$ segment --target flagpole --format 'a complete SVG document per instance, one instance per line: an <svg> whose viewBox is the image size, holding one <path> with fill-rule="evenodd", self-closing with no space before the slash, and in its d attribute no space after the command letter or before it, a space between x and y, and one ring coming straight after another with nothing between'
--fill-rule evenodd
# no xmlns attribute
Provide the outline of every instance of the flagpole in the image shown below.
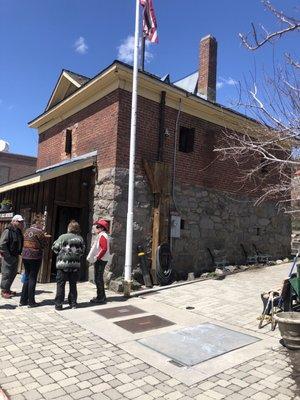
<svg viewBox="0 0 300 400"><path fill-rule="evenodd" d="M131 124L130 139L129 175L128 186L128 205L127 214L126 237L125 263L124 278L124 296L129 298L131 289L132 251L133 227L133 214L134 192L134 180L135 158L136 123L137 121L137 94L138 72L139 41L139 22L140 0L136 0L135 28L134 51L133 77L132 94Z"/></svg>
<svg viewBox="0 0 300 400"><path fill-rule="evenodd" d="M141 70L144 71L145 59L145 45L146 37L143 33L142 38L141 55Z"/></svg>

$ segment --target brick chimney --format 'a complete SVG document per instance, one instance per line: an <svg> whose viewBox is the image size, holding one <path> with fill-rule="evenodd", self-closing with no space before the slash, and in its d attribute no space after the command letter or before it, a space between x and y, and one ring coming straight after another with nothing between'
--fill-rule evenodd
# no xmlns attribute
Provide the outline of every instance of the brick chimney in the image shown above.
<svg viewBox="0 0 300 400"><path fill-rule="evenodd" d="M201 39L200 44L199 68L198 89L198 93L204 98L213 102L217 101L216 100L216 83L217 61L217 41L213 36L209 35Z"/></svg>

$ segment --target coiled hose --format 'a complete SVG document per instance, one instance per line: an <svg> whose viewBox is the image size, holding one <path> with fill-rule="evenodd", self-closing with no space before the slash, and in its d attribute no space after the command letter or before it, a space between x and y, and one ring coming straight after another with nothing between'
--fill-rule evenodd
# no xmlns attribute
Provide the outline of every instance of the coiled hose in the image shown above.
<svg viewBox="0 0 300 400"><path fill-rule="evenodd" d="M172 257L169 244L165 243L158 246L156 256L156 272L158 284L163 286L166 285L171 284L173 280L173 264Z"/></svg>

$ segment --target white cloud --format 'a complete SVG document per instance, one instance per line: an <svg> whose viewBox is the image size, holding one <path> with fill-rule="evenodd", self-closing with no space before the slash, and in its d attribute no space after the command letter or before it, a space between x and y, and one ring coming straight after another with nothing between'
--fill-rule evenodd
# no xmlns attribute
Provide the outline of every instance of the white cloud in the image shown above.
<svg viewBox="0 0 300 400"><path fill-rule="evenodd" d="M221 77L220 77L216 85L217 89L219 89L227 85L231 86L235 86L239 83L237 81L230 77L226 79Z"/></svg>
<svg viewBox="0 0 300 400"><path fill-rule="evenodd" d="M80 54L85 54L87 52L88 48L88 47L85 41L84 37L80 36L75 42L74 45L75 51L79 53Z"/></svg>
<svg viewBox="0 0 300 400"><path fill-rule="evenodd" d="M134 50L134 36L129 36L125 39L124 39L120 46L117 48L118 52L118 56L117 57L119 60L129 64L133 64ZM149 42L146 41L145 58L145 62L149 63L153 57L153 54L148 50L149 46ZM141 49L141 41L139 45Z"/></svg>

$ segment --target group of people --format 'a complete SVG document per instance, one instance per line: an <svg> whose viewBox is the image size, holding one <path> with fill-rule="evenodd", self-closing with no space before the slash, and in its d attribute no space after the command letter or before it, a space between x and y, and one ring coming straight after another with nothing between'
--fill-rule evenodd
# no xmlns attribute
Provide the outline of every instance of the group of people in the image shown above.
<svg viewBox="0 0 300 400"><path fill-rule="evenodd" d="M8 226L4 230L0 239L0 253L2 260L1 271L2 275L1 282L1 296L6 299L10 299L17 294L10 289L17 274L20 256L21 256L25 271L22 276L23 283L20 301L20 306L35 307L39 305L35 300L35 291L38 273L42 263L43 251L51 236L46 234L44 230L44 218L42 214L37 214L29 228L24 229L24 218L20 215L15 215ZM68 302L71 308L77 308L77 284L81 264L81 260L85 253L85 243L80 233L80 226L77 221L73 220L68 224L67 233L60 235L51 247L56 256L56 280L57 284L55 300L55 310L62 310L65 297L65 284L69 281L69 289ZM94 278L97 289L97 295L89 301L96 304L105 304L106 302L103 274L110 255L109 244L109 223L102 218L94 222L96 237L87 257L87 261L94 266Z"/></svg>

